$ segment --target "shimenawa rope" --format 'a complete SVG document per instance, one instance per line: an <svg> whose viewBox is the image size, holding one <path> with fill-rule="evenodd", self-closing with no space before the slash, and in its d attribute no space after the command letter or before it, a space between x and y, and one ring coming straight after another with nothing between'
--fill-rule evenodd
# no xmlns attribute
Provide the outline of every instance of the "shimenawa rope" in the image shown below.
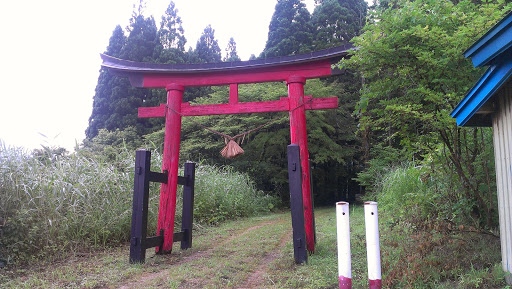
<svg viewBox="0 0 512 289"><path fill-rule="evenodd" d="M189 119L190 121L204 129L221 136L224 137L225 146L220 152L223 157L232 159L244 153L244 150L239 146L244 142L245 136L253 132L261 129L266 126L278 121L286 117L287 116L283 116L283 117L271 120L255 128L236 135L232 137L228 135L205 126L198 122L193 120L194 119ZM303 106L307 103L312 101L312 97L310 99L289 111L292 112L297 109ZM165 106L175 113L183 117L184 115L180 112L179 112L167 106ZM242 139L240 142L240 137Z"/></svg>

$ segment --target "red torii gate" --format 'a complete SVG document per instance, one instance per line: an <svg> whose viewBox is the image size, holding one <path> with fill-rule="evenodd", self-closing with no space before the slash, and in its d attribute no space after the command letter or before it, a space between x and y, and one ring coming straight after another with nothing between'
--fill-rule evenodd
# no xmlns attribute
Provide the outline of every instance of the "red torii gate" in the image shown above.
<svg viewBox="0 0 512 289"><path fill-rule="evenodd" d="M193 116L250 113L289 111L291 143L299 145L301 162L303 203L307 250L314 253L314 227L311 194L309 156L308 152L305 110L338 108L337 97L319 98L304 95L304 85L307 79L319 78L344 73L340 70L333 69L332 65L347 55L352 46L341 46L335 48L299 55L246 61L219 63L176 65L144 63L123 60L104 55L100 55L103 61L102 66L120 75L127 76L134 87L163 88L167 90L167 103L156 107L140 107L138 113L140 118L157 117L165 117L165 133L162 171L167 171L168 175L167 183L162 183L161 190L157 235L163 230L163 240L162 253L168 253L172 250L178 178L178 169L182 116ZM277 82L285 80L288 87L288 96L276 101L266 101L238 103L238 84L269 82ZM183 94L185 87L209 86L229 85L229 104L192 105L183 102Z"/></svg>

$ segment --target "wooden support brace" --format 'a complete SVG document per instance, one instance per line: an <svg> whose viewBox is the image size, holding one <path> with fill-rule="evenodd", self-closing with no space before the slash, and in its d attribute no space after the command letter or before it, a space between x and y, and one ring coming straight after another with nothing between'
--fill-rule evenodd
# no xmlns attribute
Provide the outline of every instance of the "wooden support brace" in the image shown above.
<svg viewBox="0 0 512 289"><path fill-rule="evenodd" d="M130 263L144 263L146 249L156 247L161 249L164 242L164 235L162 230L158 236L147 237L148 205L149 195L149 182L155 182L166 183L168 179L167 172L159 173L150 171L151 157L151 151L139 150L136 153L136 159L134 185L132 220L130 254ZM191 248L192 242L193 207L195 176L195 163L186 163L184 177L178 176L178 183L184 185L182 231L173 233L173 242L180 241L182 249Z"/></svg>
<svg viewBox="0 0 512 289"><path fill-rule="evenodd" d="M238 103L238 84L230 84L229 95L229 102L230 104L234 104Z"/></svg>
<svg viewBox="0 0 512 289"><path fill-rule="evenodd" d="M192 105L188 102L181 104L181 115L186 116L217 115L233 114L254 113L271 112L288 111L295 108L290 106L290 101L288 97L283 97L279 100L275 101L268 101L252 102L238 103L238 97L236 103L232 103L231 94L230 95L230 103L224 104L198 105ZM312 96L304 96L305 103L304 106L306 110L328 109L337 108L338 106L338 97L312 98ZM164 117L166 112L166 104L162 104L158 107L138 107L138 114L139 118Z"/></svg>
<svg viewBox="0 0 512 289"><path fill-rule="evenodd" d="M183 238L181 241L181 249L187 249L192 247L192 238L193 216L194 193L195 179L195 163L187 162L184 169L184 177L186 180L183 190L183 198L182 221L182 226Z"/></svg>

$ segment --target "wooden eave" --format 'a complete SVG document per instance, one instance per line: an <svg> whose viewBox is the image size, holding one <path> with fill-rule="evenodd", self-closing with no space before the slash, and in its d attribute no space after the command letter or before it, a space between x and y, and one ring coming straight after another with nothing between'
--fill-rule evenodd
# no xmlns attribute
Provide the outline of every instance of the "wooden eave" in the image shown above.
<svg viewBox="0 0 512 289"><path fill-rule="evenodd" d="M304 54L281 57L245 61L199 64L160 64L128 61L101 54L102 66L115 73L127 76L134 87L144 87L163 88L171 82L185 86L206 86L261 82L284 81L291 76L301 76L307 79L323 77L339 74L343 72L331 66L341 59L348 56L348 51L353 48L352 44Z"/></svg>

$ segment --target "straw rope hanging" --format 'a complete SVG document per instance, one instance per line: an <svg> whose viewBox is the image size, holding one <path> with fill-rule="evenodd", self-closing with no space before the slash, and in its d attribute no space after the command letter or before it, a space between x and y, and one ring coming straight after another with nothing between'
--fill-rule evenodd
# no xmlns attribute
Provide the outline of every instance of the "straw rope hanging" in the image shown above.
<svg viewBox="0 0 512 289"><path fill-rule="evenodd" d="M221 136L224 137L225 147L219 152L224 158L232 159L244 153L244 150L239 146L244 142L245 136L251 133L261 129L268 125L278 121L284 118L284 117L281 118L273 119L255 128L236 135L234 136L230 136L205 126L191 119L191 121L204 129Z"/></svg>
<svg viewBox="0 0 512 289"><path fill-rule="evenodd" d="M220 152L221 155L226 158L231 159L243 154L244 152L240 145L244 142L245 136L251 133L261 129L265 127L286 117L286 116L279 118L273 119L255 128L236 135L234 136L230 136L203 125L201 123L197 122L192 119L189 119L190 121L204 129L209 131L220 136L224 137L225 146ZM299 108L307 103L312 101L312 98L305 102L304 102L291 110L289 111L291 112ZM173 109L168 107L170 109L177 114L183 117L183 114Z"/></svg>

